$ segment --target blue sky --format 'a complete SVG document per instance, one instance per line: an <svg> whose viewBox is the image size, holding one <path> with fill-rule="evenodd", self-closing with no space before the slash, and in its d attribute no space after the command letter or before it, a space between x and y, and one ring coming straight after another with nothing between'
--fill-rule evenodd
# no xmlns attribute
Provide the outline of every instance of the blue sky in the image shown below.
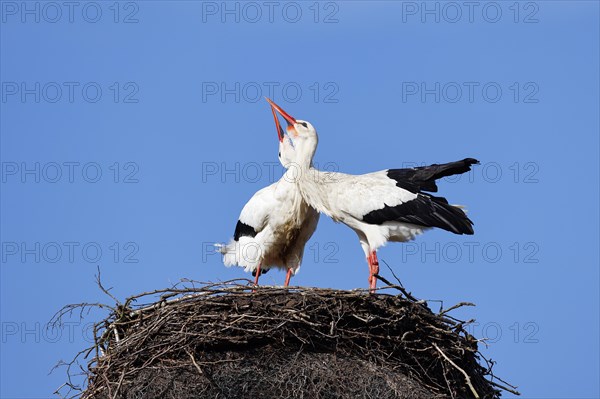
<svg viewBox="0 0 600 399"><path fill-rule="evenodd" d="M392 244L379 251L408 289L421 299L442 300L445 308L464 300L478 305L455 312L458 317L478 319L471 332L490 341L484 353L496 361L496 374L519 386L524 398L597 398L599 394L599 186L599 5L594 1L480 2L472 3L367 1L236 3L180 1L51 3L2 1L1 6L1 245L1 398L48 398L66 378L62 370L47 374L59 359L67 360L89 343L89 325L98 313L53 332L45 328L53 313L67 303L109 301L94 284L97 266L117 297L168 286L184 277L208 282L248 277L241 268L226 269L208 244L229 240L241 208L254 192L278 178L276 133L269 107L261 96L269 96L295 117L311 121L321 136L316 158L318 167L357 173L476 157L482 162L470 174L440 183L440 193L454 203L467 205L477 234L467 237L433 230L406 245ZM346 289L367 287L368 269L354 232L324 217L306 249L304 264L293 284ZM264 284L283 284L284 273L272 272L262 278Z"/></svg>

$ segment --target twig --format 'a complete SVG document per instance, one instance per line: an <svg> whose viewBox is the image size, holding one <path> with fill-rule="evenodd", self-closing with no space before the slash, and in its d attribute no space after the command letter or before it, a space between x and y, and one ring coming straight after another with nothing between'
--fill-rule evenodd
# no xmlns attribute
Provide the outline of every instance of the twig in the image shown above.
<svg viewBox="0 0 600 399"><path fill-rule="evenodd" d="M444 315L449 312L460 307L465 306L476 306L476 305L470 302L461 302L445 310L439 312L438 315L440 316Z"/></svg>
<svg viewBox="0 0 600 399"><path fill-rule="evenodd" d="M113 398L114 399L116 399L121 386L125 375L126 369L123 369L123 370L119 379L118 384L115 391Z"/></svg>
<svg viewBox="0 0 600 399"><path fill-rule="evenodd" d="M446 355L435 343L432 343L433 347L452 365L459 371L462 373L465 378L466 382L470 389L476 399L479 399L480 397L475 389L472 384L469 375L461 368Z"/></svg>
<svg viewBox="0 0 600 399"><path fill-rule="evenodd" d="M388 280L378 274L374 274L374 278L375 277L386 284L390 287L398 289L406 298L414 302L421 302L418 300L405 290L403 286L393 284Z"/></svg>
<svg viewBox="0 0 600 399"><path fill-rule="evenodd" d="M495 381L492 380L488 381L488 382L497 387L501 389L511 393L518 396L522 395L519 393L521 392L516 391L516 389L511 389L513 388L517 388L511 386L512 388L510 388L506 386L495 382ZM506 385L511 385L509 384L508 384Z"/></svg>
<svg viewBox="0 0 600 399"><path fill-rule="evenodd" d="M121 304L115 296L114 296L109 292L111 288L107 289L102 285L101 280L101 271L99 266L98 265L97 270L96 281L100 289L120 306Z"/></svg>
<svg viewBox="0 0 600 399"><path fill-rule="evenodd" d="M193 364L196 368L200 375L202 375L204 374L201 368L200 367L197 363L192 353L190 353L186 348L186 352L189 356Z"/></svg>
<svg viewBox="0 0 600 399"><path fill-rule="evenodd" d="M398 282L399 285L395 287L398 288L405 296L405 297L415 302L419 301L408 292L405 289L401 281L395 273L389 264L383 259L382 260L382 261L388 268L394 277ZM389 285L393 285L386 280L386 281L382 280L383 281Z"/></svg>

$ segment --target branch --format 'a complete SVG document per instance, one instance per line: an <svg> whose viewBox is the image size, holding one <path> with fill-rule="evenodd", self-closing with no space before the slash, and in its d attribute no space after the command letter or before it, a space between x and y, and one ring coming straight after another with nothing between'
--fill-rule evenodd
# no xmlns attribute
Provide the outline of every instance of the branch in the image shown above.
<svg viewBox="0 0 600 399"><path fill-rule="evenodd" d="M433 344L434 348L453 366L459 371L462 373L465 378L466 382L470 389L476 399L480 399L480 397L474 388L471 382L469 375L461 368L448 357L434 342Z"/></svg>
<svg viewBox="0 0 600 399"><path fill-rule="evenodd" d="M438 315L441 316L453 310L463 306L476 306L476 305L470 302L461 302L445 310L439 312Z"/></svg>
<svg viewBox="0 0 600 399"><path fill-rule="evenodd" d="M101 273L99 265L97 268L98 274L94 277L96 277L96 281L100 289L107 295L114 300L116 304L120 306L121 304L115 296L114 296L109 292L111 288L107 289L102 285L101 280Z"/></svg>

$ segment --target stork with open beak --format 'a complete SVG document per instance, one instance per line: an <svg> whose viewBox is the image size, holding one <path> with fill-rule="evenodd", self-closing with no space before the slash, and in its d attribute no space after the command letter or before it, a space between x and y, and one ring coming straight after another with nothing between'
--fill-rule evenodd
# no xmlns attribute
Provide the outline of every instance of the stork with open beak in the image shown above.
<svg viewBox="0 0 600 399"><path fill-rule="evenodd" d="M295 119L271 100L267 99L270 104L287 122L287 133L293 143L296 154L295 161L297 171L295 181L298 189L305 201L316 210L349 227L357 234L369 266L369 286L372 293L377 288L375 275L379 273L379 265L376 250L388 242L405 242L411 240L428 229L436 227L458 234L473 234L473 224L460 207L449 204L445 198L429 194L438 190L436 180L446 176L461 174L470 170L470 166L479 162L475 159L469 158L454 162L407 169L391 169L360 175L318 171L312 164L318 141L317 131L309 122ZM274 114L277 127L279 123L276 113Z"/></svg>
<svg viewBox="0 0 600 399"><path fill-rule="evenodd" d="M315 231L320 214L304 201L294 181L293 172L287 169L283 176L276 182L256 192L243 208L236 225L233 238L227 245L215 244L223 256L223 261L226 266L238 265L253 273L256 285L260 275L273 267L283 269L287 272L284 285L288 286L292 275L297 273L302 261L305 245ZM291 140L277 120L276 126L279 142L279 160L286 169L295 162L296 153ZM273 115L276 119L275 110L271 107Z"/></svg>

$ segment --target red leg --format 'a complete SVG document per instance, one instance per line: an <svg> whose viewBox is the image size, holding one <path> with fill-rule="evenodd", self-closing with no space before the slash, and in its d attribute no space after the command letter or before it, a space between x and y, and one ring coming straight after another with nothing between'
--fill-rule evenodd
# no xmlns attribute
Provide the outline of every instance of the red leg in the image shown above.
<svg viewBox="0 0 600 399"><path fill-rule="evenodd" d="M369 262L370 274L369 280L370 286L370 293L374 293L376 289L377 278L373 276L379 273L379 264L377 256L375 251L372 251L369 256L368 258Z"/></svg>
<svg viewBox="0 0 600 399"><path fill-rule="evenodd" d="M260 262L257 267L256 272L254 284L257 286L258 286L258 283L259 277L261 273L261 267Z"/></svg>
<svg viewBox="0 0 600 399"><path fill-rule="evenodd" d="M371 287L372 279L373 279L372 272L373 269L372 264L372 257L370 253L367 257L367 260L369 268L369 280L368 278L369 284L369 288Z"/></svg>
<svg viewBox="0 0 600 399"><path fill-rule="evenodd" d="M289 284L292 274L292 270L290 269L288 269L284 285L286 288L287 286L288 288Z"/></svg>

